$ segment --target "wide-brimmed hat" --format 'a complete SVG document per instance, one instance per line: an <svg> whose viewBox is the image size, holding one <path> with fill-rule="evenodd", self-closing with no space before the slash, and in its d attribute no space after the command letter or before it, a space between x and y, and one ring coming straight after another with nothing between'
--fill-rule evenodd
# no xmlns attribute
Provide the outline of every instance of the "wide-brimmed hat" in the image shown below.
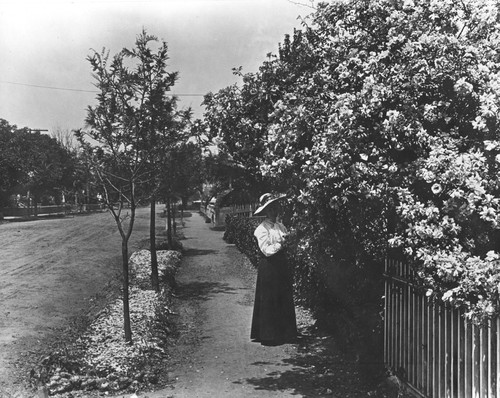
<svg viewBox="0 0 500 398"><path fill-rule="evenodd" d="M267 206L279 200L286 198L286 195L282 194L278 194L266 193L260 197L259 202L260 205L256 210L253 215L256 216L261 214Z"/></svg>

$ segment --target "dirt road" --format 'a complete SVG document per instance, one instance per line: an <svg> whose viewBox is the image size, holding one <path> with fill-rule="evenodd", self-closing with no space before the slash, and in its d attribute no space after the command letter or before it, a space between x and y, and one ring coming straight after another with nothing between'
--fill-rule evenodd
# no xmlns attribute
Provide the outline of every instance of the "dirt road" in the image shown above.
<svg viewBox="0 0 500 398"><path fill-rule="evenodd" d="M186 220L184 247L186 251L178 277L179 288L176 302L182 334L179 343L171 352L173 361L169 369L165 369L173 382L172 387L154 392L139 394L147 398L260 397L366 397L368 390L355 370L355 365L340 353L331 337L318 335L310 329L310 322L299 312L299 329L304 334L300 343L273 347L266 347L250 341L250 329L256 272L241 253L232 245L226 244L222 238L223 233L211 230L200 215L196 214Z"/></svg>
<svg viewBox="0 0 500 398"><path fill-rule="evenodd" d="M108 281L117 280L121 267L121 239L111 214L100 213L72 217L44 219L33 221L4 223L0 225L0 392L12 395L22 390L19 379L29 363L37 361L44 345L57 338L71 322L89 306L89 300L96 295L105 293ZM149 209L139 209L136 223L131 240L132 249L141 239L146 238L149 231Z"/></svg>

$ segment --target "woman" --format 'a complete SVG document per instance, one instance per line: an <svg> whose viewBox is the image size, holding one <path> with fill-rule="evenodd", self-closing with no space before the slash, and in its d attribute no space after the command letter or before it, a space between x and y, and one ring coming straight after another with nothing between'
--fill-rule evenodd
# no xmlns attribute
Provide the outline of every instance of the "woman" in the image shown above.
<svg viewBox="0 0 500 398"><path fill-rule="evenodd" d="M277 197L268 193L261 196L260 201L260 206L253 215L265 215L266 219L257 227L254 233L261 253L261 258L258 265L258 270L251 333L251 339L264 345L277 345L294 342L297 337L296 319L293 298L293 284L292 273L287 263L283 247L288 232L284 225L276 220L281 209L280 201L284 196Z"/></svg>

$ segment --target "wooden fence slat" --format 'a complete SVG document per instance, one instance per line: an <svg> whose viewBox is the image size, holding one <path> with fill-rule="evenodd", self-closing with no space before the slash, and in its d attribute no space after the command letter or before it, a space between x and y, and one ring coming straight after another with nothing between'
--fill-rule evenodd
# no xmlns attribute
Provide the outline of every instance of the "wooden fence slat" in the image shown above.
<svg viewBox="0 0 500 398"><path fill-rule="evenodd" d="M458 335L457 341L458 345L457 354L458 355L457 362L458 367L457 372L457 378L458 386L457 390L458 394L458 397L465 397L464 369L465 363L464 354L465 350L464 348L465 344L464 331L464 324L460 320L461 315L462 315L460 310L458 310L457 313L459 319L458 321L458 325L457 329Z"/></svg>
<svg viewBox="0 0 500 398"><path fill-rule="evenodd" d="M405 318L406 326L406 358L405 367L406 377L406 381L408 381L411 374L412 364L412 354L413 342L412 337L411 316L412 312L411 303L411 287L408 283L405 289L406 301L406 320ZM409 280L409 267L410 266L406 265L406 280Z"/></svg>
<svg viewBox="0 0 500 398"><path fill-rule="evenodd" d="M393 281L392 280L388 283L390 283L391 290L390 295L390 309L389 307L391 323L389 328L390 332L390 361L389 361L392 368L394 366L395 338L395 333L394 333L396 322L395 317L394 319L395 303L394 296L395 294Z"/></svg>
<svg viewBox="0 0 500 398"><path fill-rule="evenodd" d="M392 332L394 321L392 318L392 294L393 296L392 279L387 279L386 283L388 287L388 305L387 309L388 315L388 344L389 350L387 354L388 359L387 362L389 366L392 366L392 341L393 337Z"/></svg>
<svg viewBox="0 0 500 398"><path fill-rule="evenodd" d="M440 398L444 397L444 393L443 389L445 386L445 382L444 375L446 370L446 366L444 336L444 313L442 308L437 306L438 314L439 329L438 336L438 353L439 351L437 369L436 369L438 376L437 378L438 382L437 391L438 389L438 397Z"/></svg>
<svg viewBox="0 0 500 398"><path fill-rule="evenodd" d="M401 370L401 375L410 388L428 398L500 398L500 316L482 326L477 326L465 319L463 311L430 299L412 284L414 273L408 265L400 261L387 259L384 266L386 278L384 291L385 295L384 338L384 361L388 367L397 372Z"/></svg>
<svg viewBox="0 0 500 398"><path fill-rule="evenodd" d="M398 369L404 367L404 350L405 352L404 342L404 294L402 286L398 286L398 311L399 309L398 318L399 325L398 338L398 349L399 353L397 367ZM402 269L402 264L400 261L398 264L399 271L399 275L401 275L403 270Z"/></svg>
<svg viewBox="0 0 500 398"><path fill-rule="evenodd" d="M396 338L397 323L396 314L397 310L396 289L394 289L394 283L392 280L391 285L392 289L391 296L391 318L392 322L391 329L392 333L391 334L391 366L394 367L396 366L396 350L397 336Z"/></svg>
<svg viewBox="0 0 500 398"><path fill-rule="evenodd" d="M444 349L445 351L445 359L446 363L445 380L444 397L450 397L451 385L452 363L452 352L453 348L452 343L453 339L452 320L451 308L447 306L444 313L445 317L444 333L445 343Z"/></svg>
<svg viewBox="0 0 500 398"><path fill-rule="evenodd" d="M408 325L408 290L405 285L402 289L402 304L403 302L402 311L403 333L402 343L403 347L403 355L401 368L406 372L408 371L408 341L409 343L408 334L409 330Z"/></svg>
<svg viewBox="0 0 500 398"><path fill-rule="evenodd" d="M425 358L426 342L425 338L426 334L425 327L425 296L422 295L419 300L420 304L420 321L421 319L420 329L421 343L419 349L420 361L419 365L420 371L420 379L421 383L420 387L420 391L426 391L426 380L425 376L426 368Z"/></svg>
<svg viewBox="0 0 500 398"><path fill-rule="evenodd" d="M410 329L410 343L411 341L409 364L409 375L408 380L412 385L416 385L416 376L415 378L416 370L416 347L418 342L416 337L417 333L415 321L416 321L416 298L412 287L409 284L410 308L410 315L409 319L410 323L409 327Z"/></svg>
<svg viewBox="0 0 500 398"><path fill-rule="evenodd" d="M450 340L450 346L449 350L450 360L449 383L448 388L451 393L447 396L454 397L456 392L454 380L455 380L457 368L457 359L456 355L457 349L456 350L457 344L457 327L455 315L455 310L450 309L450 329L451 333Z"/></svg>
<svg viewBox="0 0 500 398"><path fill-rule="evenodd" d="M426 326L427 342L427 351L426 355L427 363L427 386L426 390L427 394L432 394L432 375L433 377L432 370L432 346L433 346L431 338L432 338L431 333L431 329L429 326L431 323L431 308L429 303L427 301L427 308L426 306L427 314Z"/></svg>
<svg viewBox="0 0 500 398"><path fill-rule="evenodd" d="M495 342L496 330L494 322L491 318L488 322L489 330L488 348L489 356L488 384L488 397L492 398L496 397L495 392L495 378L496 366L495 362L496 360L495 349L496 351Z"/></svg>
<svg viewBox="0 0 500 398"><path fill-rule="evenodd" d="M500 317L497 317L496 322L496 340L495 338L496 344L495 350L496 352L496 357L497 359L495 363L496 363L495 373L496 375L495 380L496 398L500 398L500 368L499 370L500 364Z"/></svg>
<svg viewBox="0 0 500 398"><path fill-rule="evenodd" d="M492 391L492 352L493 354L492 348L492 344L493 333L491 320L488 320L487 329L487 339L486 343L487 359L486 384L486 394L485 396L489 398L493 398Z"/></svg>
<svg viewBox="0 0 500 398"><path fill-rule="evenodd" d="M479 331L475 324L472 323L471 325L473 340L473 364L472 362L473 370L473 374L471 378L473 383L472 390L474 398L480 397L479 393L480 389L479 376L479 350L480 346L479 341Z"/></svg>
<svg viewBox="0 0 500 398"><path fill-rule="evenodd" d="M469 324L467 321L465 324L464 338L465 336L464 355L465 366L464 373L464 382L465 386L464 391L464 397L472 397L471 384L471 359L472 347L470 335L470 329Z"/></svg>
<svg viewBox="0 0 500 398"><path fill-rule="evenodd" d="M483 397L488 398L487 387L487 371L488 367L487 360L487 330L485 327L481 327L479 331L480 346L479 376L479 386L480 396Z"/></svg>
<svg viewBox="0 0 500 398"><path fill-rule="evenodd" d="M433 303L432 307L433 313L432 324L434 325L438 324L437 328L431 328L433 336L433 350L432 352L433 364L432 373L433 371L432 384L433 398L439 398L439 361L440 357L439 352L440 323L439 315L435 304Z"/></svg>
<svg viewBox="0 0 500 398"><path fill-rule="evenodd" d="M387 331L389 330L389 316L387 311L389 302L388 296L389 290L389 285L387 280L384 285L384 342L384 364L387 366L389 362L388 359L389 346L388 343L389 335ZM388 259L385 260L384 269L385 275L389 274L388 273Z"/></svg>

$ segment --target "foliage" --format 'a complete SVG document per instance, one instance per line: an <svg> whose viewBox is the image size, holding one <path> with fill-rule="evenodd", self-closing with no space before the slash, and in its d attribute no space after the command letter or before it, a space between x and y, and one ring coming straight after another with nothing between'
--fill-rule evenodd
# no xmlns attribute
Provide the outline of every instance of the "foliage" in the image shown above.
<svg viewBox="0 0 500 398"><path fill-rule="evenodd" d="M263 176L274 180L276 187L287 186L291 204L288 216L301 241L312 247L311 256L321 253L356 264L380 264L387 254L388 244L405 250L406 258L420 270L422 281L436 297L463 308L468 316L478 321L498 312L498 218L498 100L499 52L498 4L493 1L438 2L433 0L378 1L346 1L323 4L304 22L304 30L295 32L292 39L286 38L278 57L266 61L257 74L245 75L242 92L255 83L259 90L255 97L235 97L236 89L231 88L231 98L222 91L215 109L229 113L235 105L245 110L260 104L266 118L260 113L248 123L265 123L252 133L263 147L265 153L257 155ZM232 156L240 150L227 134L215 133ZM278 88L276 96L266 89L271 82ZM263 106L260 100L265 94L270 101Z"/></svg>
<svg viewBox="0 0 500 398"><path fill-rule="evenodd" d="M253 233L262 220L259 218L251 218L235 215L228 214L226 217L225 222L226 227L223 238L226 242L234 244L241 252L247 256L253 266L257 268L259 260L261 257L260 250L254 237Z"/></svg>
<svg viewBox="0 0 500 398"><path fill-rule="evenodd" d="M230 186L236 189L256 190L256 188L265 189L262 185L266 183L259 172L259 162L263 153L263 142L262 137L265 133L268 120L268 114L271 108L271 103L268 95L262 87L257 75L248 74L242 75L241 69L234 70L234 74L243 78L244 83L242 87L235 85L222 89L216 93L210 93L205 96L203 103L205 107L204 116L202 124L209 139L216 144L220 152L205 159L209 166L208 171L212 171L211 176L219 186L217 192L226 189Z"/></svg>
<svg viewBox="0 0 500 398"><path fill-rule="evenodd" d="M219 152L213 153L209 150L206 150L203 157L202 162L201 174L203 181L211 187L211 191L207 196L207 200L229 189L242 190L246 190L251 189L256 183L253 178L249 176L249 172L240 165L235 163L233 159L224 152Z"/></svg>
<svg viewBox="0 0 500 398"><path fill-rule="evenodd" d="M60 198L60 192L71 189L77 161L70 152L54 139L45 134L25 128L19 129L15 126L11 125L4 119L0 119L0 203L7 205L9 195L17 193L25 196L28 192L35 197L37 203L45 195Z"/></svg>
<svg viewBox="0 0 500 398"><path fill-rule="evenodd" d="M24 184L25 188L30 191L35 198L39 198L43 195L47 195L59 196L58 193L64 189L72 188L72 179L75 170L76 162L72 155L54 139L46 135L39 132L26 132L16 137L17 145L22 148L23 156L23 165L22 169L27 177Z"/></svg>
<svg viewBox="0 0 500 398"><path fill-rule="evenodd" d="M179 145L164 156L161 169L162 171L163 189L160 191L164 198L169 197L182 199L184 204L190 196L200 192L203 181L202 174L203 172L201 151L199 146L192 142L186 142Z"/></svg>
<svg viewBox="0 0 500 398"><path fill-rule="evenodd" d="M497 166L491 158L492 143L487 142L484 149L472 148L465 151L459 151L454 142L444 140L434 146L427 159L423 160L417 174L418 181L427 186L431 194L423 198L418 196L406 189L399 190L399 199L398 212L408 227L390 240L393 245L403 246L408 257L415 257L422 263L418 274L426 282L428 296L435 293L443 300L464 308L467 316L476 319L486 318L498 313L498 309L500 275L499 271L498 216L499 209L498 184L496 174Z"/></svg>
<svg viewBox="0 0 500 398"><path fill-rule="evenodd" d="M16 126L12 126L5 119L0 119L0 201L0 206L7 205L9 196L11 195L13 190L19 183L22 178L20 160L23 159L15 155L19 152L13 148L12 142L15 134Z"/></svg>

